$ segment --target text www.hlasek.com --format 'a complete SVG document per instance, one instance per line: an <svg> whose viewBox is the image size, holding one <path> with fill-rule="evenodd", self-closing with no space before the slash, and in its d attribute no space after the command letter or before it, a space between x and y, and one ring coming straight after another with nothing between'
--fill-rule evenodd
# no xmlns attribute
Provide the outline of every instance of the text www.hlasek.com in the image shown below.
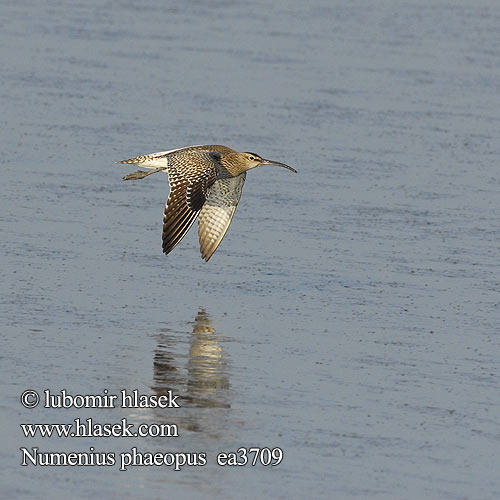
<svg viewBox="0 0 500 500"><path fill-rule="evenodd" d="M137 425L130 423L124 418L118 423L113 424L107 423L103 424L95 422L91 418L81 421L78 417L70 424L20 424L25 437L50 437L54 436L61 437L178 437L178 429L176 424L141 424Z"/></svg>

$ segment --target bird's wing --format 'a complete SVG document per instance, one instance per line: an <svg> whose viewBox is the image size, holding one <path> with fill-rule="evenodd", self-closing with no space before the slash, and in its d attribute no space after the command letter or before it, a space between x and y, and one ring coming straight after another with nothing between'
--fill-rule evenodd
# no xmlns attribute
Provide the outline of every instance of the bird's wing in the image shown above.
<svg viewBox="0 0 500 500"><path fill-rule="evenodd" d="M170 192L164 212L162 237L163 243L163 251L166 255L177 245L186 234L194 222L205 202L209 188L216 180L218 172L218 166L211 152L198 149L187 152L181 150L170 155L168 162L168 171L170 187Z"/></svg>
<svg viewBox="0 0 500 500"><path fill-rule="evenodd" d="M195 178L188 176L189 184L186 191L186 200L188 205L192 210L197 211L201 210L207 198L210 187L216 182L218 172L217 168L211 168L199 173Z"/></svg>
<svg viewBox="0 0 500 500"><path fill-rule="evenodd" d="M191 209L187 204L186 195L187 189L189 185L189 181L175 170L171 169L169 173L170 192L164 212L162 237L163 243L163 251L166 255L177 245L186 234L195 220L199 212Z"/></svg>
<svg viewBox="0 0 500 500"><path fill-rule="evenodd" d="M243 186L246 176L246 172L235 177L220 179L216 181L208 191L207 199L199 214L199 229L198 227L201 255L204 260L208 261L219 245L228 229L241 196Z"/></svg>

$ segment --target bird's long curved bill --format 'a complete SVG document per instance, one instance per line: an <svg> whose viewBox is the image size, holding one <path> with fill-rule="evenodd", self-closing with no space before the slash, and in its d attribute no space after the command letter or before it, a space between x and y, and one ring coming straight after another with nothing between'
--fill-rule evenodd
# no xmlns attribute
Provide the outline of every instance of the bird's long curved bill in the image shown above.
<svg viewBox="0 0 500 500"><path fill-rule="evenodd" d="M273 165L282 167L287 169L295 173L298 173L295 169L283 163L275 161L268 160L264 160L261 164L262 165Z"/></svg>

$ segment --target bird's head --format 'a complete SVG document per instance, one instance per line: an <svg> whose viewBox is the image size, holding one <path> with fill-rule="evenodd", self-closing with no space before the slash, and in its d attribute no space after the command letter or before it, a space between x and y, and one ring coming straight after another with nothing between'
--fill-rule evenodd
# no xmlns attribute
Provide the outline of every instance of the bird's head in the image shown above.
<svg viewBox="0 0 500 500"><path fill-rule="evenodd" d="M228 166L228 170L234 175L236 175L262 165L276 165L290 170L295 173L297 173L297 171L291 167L283 163L264 159L257 154L250 152L244 152L242 153L237 153L225 158L225 162Z"/></svg>

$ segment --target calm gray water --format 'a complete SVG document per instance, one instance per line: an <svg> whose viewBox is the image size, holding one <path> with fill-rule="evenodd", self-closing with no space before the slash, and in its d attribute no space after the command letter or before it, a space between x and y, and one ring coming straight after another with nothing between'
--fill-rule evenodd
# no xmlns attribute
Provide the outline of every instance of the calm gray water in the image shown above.
<svg viewBox="0 0 500 500"><path fill-rule="evenodd" d="M500 4L496 2L289 1L135 2L5 1L1 1L0 76L2 172L0 206L2 266L1 331L1 498L90 498L123 499L203 498L490 499L500 498L499 367L499 248ZM209 263L201 261L195 229L167 258L161 253L161 220L168 189L167 175L159 174L137 182L120 181L132 168L112 163L133 155L212 142L252 151L298 168L299 175L266 166L249 173L240 205L226 238ZM21 466L21 447L38 447L41 452L130 452L207 452L207 465L174 471L168 466L76 467ZM181 409L82 409L22 408L19 395L27 389L75 394L117 394L123 389L149 395L180 394ZM101 423L175 423L180 437L25 438L20 423L66 423L90 417ZM219 467L215 456L243 447L282 447L285 459L277 466Z"/></svg>

